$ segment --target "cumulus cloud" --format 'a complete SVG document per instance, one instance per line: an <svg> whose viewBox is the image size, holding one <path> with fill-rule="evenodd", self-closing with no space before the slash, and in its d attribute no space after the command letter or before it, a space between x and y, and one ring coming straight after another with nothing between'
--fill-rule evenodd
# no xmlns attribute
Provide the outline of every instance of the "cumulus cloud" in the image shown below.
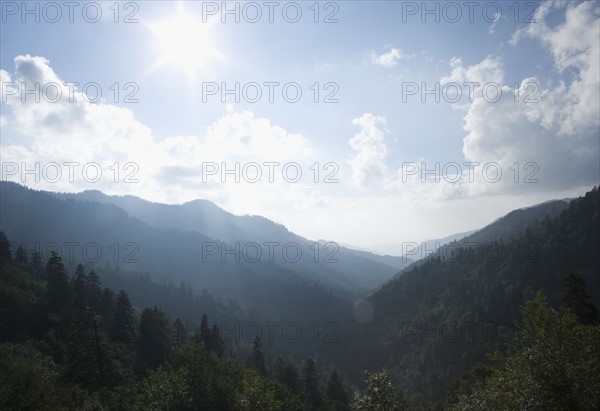
<svg viewBox="0 0 600 411"><path fill-rule="evenodd" d="M379 184L386 178L387 170L385 163L388 151L385 141L385 133L384 126L386 122L385 118L381 116L376 116L370 113L365 113L360 117L353 120L352 124L360 127L361 129L354 137L349 140L349 144L355 153L349 161L349 163L352 168L352 182L359 186L366 186L375 184Z"/></svg>
<svg viewBox="0 0 600 411"><path fill-rule="evenodd" d="M27 163L28 167L39 164L77 162L81 164L98 163L106 177L92 185L80 176L73 181L66 177L54 183L42 180L36 188L67 191L94 188L115 194L130 193L157 200L175 202L203 196L203 193L225 188L203 184L201 163L212 162L220 164L225 161L231 169L235 163L302 161L313 153L309 143L302 135L289 132L265 118L256 117L252 111L230 112L216 121L201 135L169 136L161 140L154 135L149 127L137 120L131 110L101 101L94 103L77 87L66 84L52 68L49 61L41 56L21 55L14 58L15 68L13 75L4 70L0 71L3 104L9 109L2 119L3 144L0 148L3 163ZM137 184L115 184L111 167L118 162L121 174L120 179L134 171ZM37 102L34 95L22 95L21 89L33 90L37 83L42 90L47 84L52 84ZM24 181L19 173L9 176L13 181ZM125 163L135 163L135 168L125 169ZM33 177L26 181L32 183Z"/></svg>
<svg viewBox="0 0 600 411"><path fill-rule="evenodd" d="M451 61L452 73L441 79L441 83L473 81L484 83L493 81L501 85L502 97L497 101L491 100L478 89L468 107L464 127L468 133L463 142L463 153L468 161L499 164L505 176L496 184L472 185L475 192L494 192L510 190L564 190L597 184L599 172L598 158L599 154L599 66L600 33L598 23L598 5L590 2L577 4L552 2L539 8L536 17L539 22L529 26L528 30L513 35L513 39L529 36L540 41L554 57L556 69L561 72L569 69L576 73L572 79L564 81L553 87L545 87L535 78L524 79L517 91L503 84L503 67L497 59L489 57L477 64L466 67L459 58ZM548 26L545 19L549 11L558 8L565 8L565 21L553 27Z"/></svg>
<svg viewBox="0 0 600 411"><path fill-rule="evenodd" d="M391 48L389 51L378 55L376 52L372 52L371 60L372 64L377 65L390 69L396 66L401 59L408 59L413 56L404 54L402 50L397 48Z"/></svg>

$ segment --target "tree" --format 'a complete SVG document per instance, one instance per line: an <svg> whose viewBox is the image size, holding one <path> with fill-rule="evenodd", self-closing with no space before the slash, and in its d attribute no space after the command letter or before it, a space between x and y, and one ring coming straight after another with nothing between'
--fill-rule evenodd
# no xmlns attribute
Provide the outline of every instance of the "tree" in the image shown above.
<svg viewBox="0 0 600 411"><path fill-rule="evenodd" d="M135 322L134 311L127 294L124 290L121 290L117 298L114 317L111 329L111 336L113 341L122 343L129 347L133 345L135 332Z"/></svg>
<svg viewBox="0 0 600 411"><path fill-rule="evenodd" d="M319 382L319 377L315 362L311 358L307 359L303 368L303 401L309 410L318 410L323 404L323 400Z"/></svg>
<svg viewBox="0 0 600 411"><path fill-rule="evenodd" d="M206 348L209 335L209 331L208 318L206 314L203 314L201 321L200 332L200 340L204 345Z"/></svg>
<svg viewBox="0 0 600 411"><path fill-rule="evenodd" d="M67 368L66 375L68 379L77 383L88 389L97 389L103 387L111 387L120 383L117 373L118 366L111 351L105 334L101 327L100 318L86 307L81 311L76 313L75 320L67 344Z"/></svg>
<svg viewBox="0 0 600 411"><path fill-rule="evenodd" d="M262 351L262 341L260 337L256 336L254 340L251 355L248 360L248 366L253 369L257 371L261 376L266 376L265 354Z"/></svg>
<svg viewBox="0 0 600 411"><path fill-rule="evenodd" d="M337 411L350 411L350 399L348 391L337 371L335 369L331 372L326 389L326 401L328 410Z"/></svg>
<svg viewBox="0 0 600 411"><path fill-rule="evenodd" d="M171 330L169 318L166 313L156 307L144 309L141 316L139 328L139 337L136 355L136 369L140 372L144 372L149 369L155 369L167 359L170 353L171 347Z"/></svg>
<svg viewBox="0 0 600 411"><path fill-rule="evenodd" d="M20 344L2 343L0 347L0 409L39 410L48 410L58 406L55 395L57 381L59 376L56 365L50 357L44 355L29 345Z"/></svg>
<svg viewBox="0 0 600 411"><path fill-rule="evenodd" d="M113 322L116 309L115 294L113 290L107 287L103 290L101 299L100 308L100 312L102 320L104 330L110 334L112 327Z"/></svg>
<svg viewBox="0 0 600 411"><path fill-rule="evenodd" d="M222 356L224 352L224 342L221 336L220 330L215 323L212 328L209 332L206 343L208 351L217 354L218 356Z"/></svg>
<svg viewBox="0 0 600 411"><path fill-rule="evenodd" d="M355 409L363 411L399 411L408 409L406 401L394 384L392 380L390 370L384 369L378 373L373 373L365 372L365 378L364 382L367 386L364 392L359 396L354 405Z"/></svg>
<svg viewBox="0 0 600 411"><path fill-rule="evenodd" d="M23 246L19 245L15 254L15 262L21 263L22 264L27 264L27 253Z"/></svg>
<svg viewBox="0 0 600 411"><path fill-rule="evenodd" d="M576 273L570 273L565 276L564 280L566 288L566 293L564 300L568 307L572 309L576 316L580 324L598 324L598 309L590 302L590 296L586 293L584 281L580 275Z"/></svg>
<svg viewBox="0 0 600 411"><path fill-rule="evenodd" d="M89 274L87 280L88 280L85 287L86 293L86 299L91 310L95 313L99 313L102 295L102 289L100 280L97 274L92 270Z"/></svg>
<svg viewBox="0 0 600 411"><path fill-rule="evenodd" d="M185 328L183 323L178 317L175 321L173 326L174 330L174 344L176 347L184 345L186 342L187 337Z"/></svg>
<svg viewBox="0 0 600 411"><path fill-rule="evenodd" d="M175 411L188 410L191 402L191 398L189 392L189 388L187 383L188 377L186 370L174 370L169 366L161 366L156 371L151 373L143 382L141 392L135 405L136 410L144 411L148 410Z"/></svg>
<svg viewBox="0 0 600 411"><path fill-rule="evenodd" d="M71 291L70 286L61 257L58 256L56 252L53 251L50 258L47 263L46 267L47 283L48 307L49 311L58 314L63 314L70 305L71 297Z"/></svg>
<svg viewBox="0 0 600 411"><path fill-rule="evenodd" d="M463 395L452 410L474 410L485 409L504 410L527 409L562 410L594 410L600 408L600 326L580 324L572 310L557 311L549 306L545 296L539 291L535 297L522 307L523 319L517 323L516 335L508 340L508 345L506 354L497 353L493 356L497 363L490 376L470 395Z"/></svg>
<svg viewBox="0 0 600 411"><path fill-rule="evenodd" d="M74 308L75 312L81 312L87 308L87 301L85 289L86 284L88 280L88 277L83 266L84 265L79 264L76 269L72 284L72 291Z"/></svg>
<svg viewBox="0 0 600 411"><path fill-rule="evenodd" d="M4 232L0 231L0 263L6 261L11 261L12 259L12 255L9 241Z"/></svg>
<svg viewBox="0 0 600 411"><path fill-rule="evenodd" d="M287 387L292 393L300 394L301 388L301 384L300 379L297 368L293 364L287 363L280 357L278 357L275 362L274 368L275 370L275 378Z"/></svg>

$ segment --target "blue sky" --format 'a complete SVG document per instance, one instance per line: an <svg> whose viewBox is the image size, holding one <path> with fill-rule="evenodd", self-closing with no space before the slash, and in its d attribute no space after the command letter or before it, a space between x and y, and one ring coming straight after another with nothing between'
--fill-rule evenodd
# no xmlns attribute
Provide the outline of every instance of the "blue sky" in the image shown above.
<svg viewBox="0 0 600 411"><path fill-rule="evenodd" d="M233 14L223 14L222 2L79 2L70 23L68 7L57 1L62 17L55 23L56 10L40 2L27 3L30 10L39 10L39 23L33 14L22 15L22 2L2 1L0 66L2 70L2 178L22 182L31 187L59 191L98 189L111 194L132 194L155 201L179 203L203 197L236 214L260 214L282 223L301 235L314 239L323 238L394 253L393 244L434 238L481 227L509 210L549 199L580 195L599 181L599 14L597 2L472 2L472 19L466 2L429 2L430 14L423 14L423 2L275 2L272 24L266 2L227 2L227 7L240 10L238 23ZM241 169L250 162L260 164L263 177L254 184L241 172L240 182L207 173L214 163L232 168L237 161ZM293 184L275 170L273 182L267 180L265 163L297 164L303 177ZM61 83L62 97L55 101L22 94L23 87ZM98 163L103 177L93 183L78 170L70 180L64 162ZM233 88L236 82L250 94L222 103L220 93L206 94L213 86ZM457 83L464 97L457 102L444 101L443 87ZM288 82L303 93L298 103L287 102L280 91ZM492 164L503 172L495 182L481 174L482 165ZM421 85L431 88L438 84L439 103L430 95L422 102ZM61 166L61 179L43 174L50 162ZM38 163L40 179L22 175L23 163L32 168ZM84 84L97 83L103 98L93 102L93 87L83 88ZM70 102L64 82L80 82ZM265 83L278 83L271 103ZM466 163L479 163L470 182ZM465 83L478 82L471 100ZM128 172L135 172L135 182L122 182ZM252 103L256 88L258 83L263 97ZM119 162L119 182L114 182L115 162ZM251 23L257 9L263 14L259 21ZM322 182L330 172L338 182ZM420 88L415 94L406 94L414 84ZM439 171L423 176L423 167L435 170ZM98 8L103 18L93 24ZM503 98L489 97L498 89ZM298 8L303 14L292 24ZM129 92L136 102L124 101ZM324 23L326 15L338 22ZM338 102L324 103L327 95Z"/></svg>

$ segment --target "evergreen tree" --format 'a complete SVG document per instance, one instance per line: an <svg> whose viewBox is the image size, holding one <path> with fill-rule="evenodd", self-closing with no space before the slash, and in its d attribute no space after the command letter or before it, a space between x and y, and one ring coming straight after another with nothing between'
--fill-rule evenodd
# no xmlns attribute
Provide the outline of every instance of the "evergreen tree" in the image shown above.
<svg viewBox="0 0 600 411"><path fill-rule="evenodd" d="M591 303L590 298L585 289L585 282L579 274L575 273L569 273L564 279L566 289L566 293L564 300L568 307L572 309L580 324L598 324L598 312L596 307Z"/></svg>
<svg viewBox="0 0 600 411"><path fill-rule="evenodd" d="M174 323L174 345L177 347L181 346L185 344L187 339L186 331L183 322L179 319L181 318L177 318Z"/></svg>
<svg viewBox="0 0 600 411"><path fill-rule="evenodd" d="M64 314L67 309L69 308L71 299L71 291L67 275L61 258L53 251L50 258L47 263L46 267L47 283L48 307L49 311L58 314Z"/></svg>
<svg viewBox="0 0 600 411"><path fill-rule="evenodd" d="M110 335L112 328L112 326L116 309L115 294L113 290L109 288L104 288L101 299L100 308L100 312L102 320L103 328Z"/></svg>
<svg viewBox="0 0 600 411"><path fill-rule="evenodd" d="M306 360L303 369L303 401L309 410L317 410L321 408L323 404L323 400L319 382L319 377L315 362L310 358Z"/></svg>
<svg viewBox="0 0 600 411"><path fill-rule="evenodd" d="M111 334L113 341L122 343L129 347L133 344L134 340L135 326L135 322L134 311L127 294L124 290L121 290L117 298L114 318L112 323Z"/></svg>
<svg viewBox="0 0 600 411"><path fill-rule="evenodd" d="M248 366L253 369L257 371L261 376L266 376L265 354L262 351L262 342L260 337L256 336L254 340L251 355L248 360Z"/></svg>
<svg viewBox="0 0 600 411"><path fill-rule="evenodd" d="M372 373L366 372L365 383L367 386L363 394L357 400L354 406L356 410L367 411L378 411L382 410L391 411L400 411L408 409L406 401L393 383L389 369L385 369L379 373Z"/></svg>
<svg viewBox="0 0 600 411"><path fill-rule="evenodd" d="M207 344L209 335L209 331L208 318L206 314L203 314L201 321L200 332L200 340L204 345L206 348Z"/></svg>
<svg viewBox="0 0 600 411"><path fill-rule="evenodd" d="M88 279L84 266L80 264L76 267L76 271L73 279L72 286L73 303L75 312L81 312L87 308L88 306L86 297L85 288Z"/></svg>
<svg viewBox="0 0 600 411"><path fill-rule="evenodd" d="M207 340L207 347L208 351L216 354L221 357L224 353L224 342L221 336L220 330L216 324L214 324L208 335Z"/></svg>
<svg viewBox="0 0 600 411"><path fill-rule="evenodd" d="M27 264L27 253L23 246L19 245L15 254L15 261L22 264Z"/></svg>
<svg viewBox="0 0 600 411"><path fill-rule="evenodd" d="M119 383L116 370L116 365L106 337L101 327L100 319L86 307L83 311L76 313L75 322L72 328L67 345L67 368L66 375L68 379L90 389L113 386Z"/></svg>
<svg viewBox="0 0 600 411"><path fill-rule="evenodd" d="M288 389L294 393L300 394L301 388L301 384L300 379L297 368L292 364L285 362L281 357L277 357L275 362L274 367L275 378L280 382L285 385Z"/></svg>
<svg viewBox="0 0 600 411"><path fill-rule="evenodd" d="M92 270L88 276L88 280L86 284L86 299L88 304L90 308L94 313L100 313L100 308L102 296L102 289L100 280L97 274Z"/></svg>
<svg viewBox="0 0 600 411"><path fill-rule="evenodd" d="M4 232L0 231L0 263L3 262L12 260L12 256L11 249L9 241Z"/></svg>
<svg viewBox="0 0 600 411"><path fill-rule="evenodd" d="M334 369L331 373L326 387L327 409L334 411L350 411L350 400L348 391L337 371Z"/></svg>
<svg viewBox="0 0 600 411"><path fill-rule="evenodd" d="M170 353L171 347L171 331L169 318L166 313L156 307L144 309L141 316L139 328L139 337L136 355L136 368L139 372L143 372L149 369L155 369L167 359Z"/></svg>

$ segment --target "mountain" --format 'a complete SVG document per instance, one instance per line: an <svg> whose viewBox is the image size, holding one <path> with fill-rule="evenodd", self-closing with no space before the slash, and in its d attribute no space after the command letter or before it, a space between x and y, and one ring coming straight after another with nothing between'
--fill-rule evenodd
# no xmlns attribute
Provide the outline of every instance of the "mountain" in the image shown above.
<svg viewBox="0 0 600 411"><path fill-rule="evenodd" d="M260 245L264 254L268 253L269 244L274 244L278 249L273 258L274 262L293 271L300 271L314 281L331 285L353 295L363 295L389 280L401 269L409 265L413 260L397 258L382 258L372 253L359 252L341 246L334 242L323 242L311 241L291 232L284 226L261 216L236 216L224 210L207 200L196 200L180 205L170 205L150 202L133 196L109 196L95 190L78 193L55 194L58 198L82 201L89 201L117 206L136 218L151 226L163 229L176 229L188 232L195 232L215 240L243 248L247 246L251 251L255 249L253 242ZM295 262L294 252L297 248L301 249L302 257ZM287 245L291 256L283 256L283 248Z"/></svg>
<svg viewBox="0 0 600 411"><path fill-rule="evenodd" d="M412 401L443 398L445 387L462 372L472 368L477 361L486 361L486 354L504 347L499 332L511 333L514 322L520 318L519 307L539 290L543 290L553 308L562 305L565 292L563 280L568 273L576 272L584 279L593 304L600 307L600 192L595 188L584 196L568 202L558 201L512 212L480 231L456 243L448 253L433 255L414 264L367 299L364 305L371 314L369 320L357 329L354 338L347 343L350 357L355 359L355 376L363 369L390 368L406 392L413 393Z"/></svg>

